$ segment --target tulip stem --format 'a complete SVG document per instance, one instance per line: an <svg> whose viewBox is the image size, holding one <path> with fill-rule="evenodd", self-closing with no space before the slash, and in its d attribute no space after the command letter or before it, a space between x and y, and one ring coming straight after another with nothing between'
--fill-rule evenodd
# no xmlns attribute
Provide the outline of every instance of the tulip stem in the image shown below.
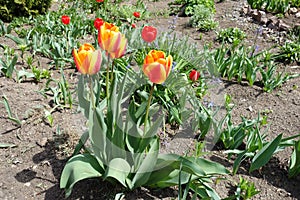
<svg viewBox="0 0 300 200"><path fill-rule="evenodd" d="M95 110L95 103L94 94L93 90L94 92L93 87L93 82L91 76L87 77L89 78L89 82L90 92L90 96L93 110L94 108Z"/></svg>
<svg viewBox="0 0 300 200"><path fill-rule="evenodd" d="M112 82L113 81L114 73L113 75L114 69L114 60L112 60L112 68L111 77L110 81Z"/></svg>
<svg viewBox="0 0 300 200"><path fill-rule="evenodd" d="M151 88L148 100L148 102L146 110L144 125L144 135L145 135L147 127L148 118L149 112L151 101L152 98L155 85L155 84L154 82Z"/></svg>
<svg viewBox="0 0 300 200"><path fill-rule="evenodd" d="M109 101L109 62L110 60L108 55L108 59L106 71L106 90L107 100L107 104Z"/></svg>

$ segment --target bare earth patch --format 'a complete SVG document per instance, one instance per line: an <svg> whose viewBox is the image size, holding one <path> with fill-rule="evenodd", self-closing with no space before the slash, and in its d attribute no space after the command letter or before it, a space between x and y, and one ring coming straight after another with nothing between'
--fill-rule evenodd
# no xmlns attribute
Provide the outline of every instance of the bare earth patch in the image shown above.
<svg viewBox="0 0 300 200"><path fill-rule="evenodd" d="M64 198L64 191L59 188L60 175L65 163L76 145L80 136L86 129L83 114L77 111L77 104L71 109L59 110L54 113L54 125L50 127L44 112L51 109L51 101L37 92L44 87L45 82L37 83L30 81L19 83L12 79L0 77L0 96L5 95L9 102L12 112L22 120L22 125L18 126L7 118L7 114L4 104L0 104L0 143L6 143L15 144L14 148L0 148L0 199L44 199L51 200ZM212 101L222 105L224 94L231 94L235 106L233 113L235 123L241 122L240 115L251 119L257 117L258 113L266 113L270 125L268 139L274 138L282 132L285 137L300 133L300 77L289 81L279 88L270 93L264 93L261 87L257 86L250 87L246 83L240 84L223 80L218 86L218 93L212 93ZM241 167L236 176L228 176L229 181L222 181L214 186L221 197L225 198L234 191L233 181L238 182L238 175L254 183L257 189L261 191L254 199L300 199L300 176L289 180L287 173L289 159L292 150L288 149L279 153L263 168L250 174L247 170L249 166L245 162ZM217 12L215 18L219 23L219 28L238 27L246 32L249 45L251 45L257 29L259 25L250 19L249 16L241 15L240 11L244 5L243 1L235 1L227 0L221 3L216 3ZM98 180L86 180L76 184L70 199L113 199L115 194L122 191L122 187L117 187ZM199 49L205 44L219 45L215 41L216 33L212 31L203 34L200 41L200 32L187 26L188 18L180 17L176 19L176 35L189 35L191 42L199 44ZM151 190L143 188L130 192L126 192L126 199L173 199L177 197L176 188L160 190ZM182 154L193 148L193 135L183 131L172 138L165 150ZM283 34L277 31L267 34L268 29L264 29L264 34L258 38L257 43L262 51L277 43L270 36L276 37ZM157 27L160 32L166 31L174 16L161 16L152 20L148 20L147 23ZM222 152L209 148L207 157L223 164L231 169L232 164ZM150 10L163 13L166 9L169 1L145 2ZM72 69L67 69L64 73L72 88L76 87L78 74ZM300 73L300 67L295 64L285 66L287 71ZM289 16L285 21L292 24L300 20ZM52 77L60 77L60 71L51 69ZM7 45L14 45L8 40L1 37L0 42ZM47 60L40 58L42 67L48 68ZM20 61L18 68L23 67Z"/></svg>

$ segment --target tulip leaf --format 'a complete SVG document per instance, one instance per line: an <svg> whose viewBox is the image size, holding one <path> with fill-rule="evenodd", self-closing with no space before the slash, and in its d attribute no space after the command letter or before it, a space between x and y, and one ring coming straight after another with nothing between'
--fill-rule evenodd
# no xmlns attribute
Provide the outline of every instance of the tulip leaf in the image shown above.
<svg viewBox="0 0 300 200"><path fill-rule="evenodd" d="M132 184L135 186L133 187L138 187L144 185L148 180L155 166L157 159L159 151L159 141L160 140L156 139L155 140L151 146L148 153L145 153L145 157L143 156L144 157L142 162L137 171L132 181Z"/></svg>
<svg viewBox="0 0 300 200"><path fill-rule="evenodd" d="M271 158L274 152L275 152L279 145L282 137L282 134L280 134L271 142L270 142L267 144L253 157L251 165L249 171L250 172L254 171L254 170L258 169L267 163Z"/></svg>
<svg viewBox="0 0 300 200"><path fill-rule="evenodd" d="M294 150L291 156L289 168L288 173L289 178L290 178L294 177L300 173L300 142L299 140L295 142L294 146Z"/></svg>
<svg viewBox="0 0 300 200"><path fill-rule="evenodd" d="M126 183L126 179L130 172L131 167L127 161L121 158L114 158L109 162L104 175L103 176L104 179L108 178L106 177L111 177L116 179L117 180L125 187L127 187Z"/></svg>
<svg viewBox="0 0 300 200"><path fill-rule="evenodd" d="M66 189L66 196L70 196L72 189L76 182L77 182L84 179L96 177L100 177L103 172L103 170L100 166L96 158L93 156L89 154L80 154L73 156L66 164L61 175L60 184L60 188L62 188Z"/></svg>
<svg viewBox="0 0 300 200"><path fill-rule="evenodd" d="M0 148L7 148L11 147L9 148L15 147L18 145L6 143L0 143Z"/></svg>

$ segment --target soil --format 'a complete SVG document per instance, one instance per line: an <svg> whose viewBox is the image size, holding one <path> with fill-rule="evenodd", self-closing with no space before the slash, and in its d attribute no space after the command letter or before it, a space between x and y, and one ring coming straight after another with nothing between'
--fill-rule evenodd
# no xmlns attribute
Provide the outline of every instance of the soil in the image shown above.
<svg viewBox="0 0 300 200"><path fill-rule="evenodd" d="M6 96L13 114L23 121L21 127L9 120L4 104L0 104L0 143L14 144L14 147L0 149L0 199L45 199L49 200L64 199L64 191L59 188L60 175L65 164L77 143L80 136L86 129L86 121L83 116L78 110L76 103L71 109L56 110L53 114L54 122L52 127L45 117L45 110L50 110L52 105L51 98L46 98L38 92L45 87L45 81L38 82L26 81L19 83L14 79L0 77L0 96ZM294 78L270 93L263 92L262 88L255 85L251 87L246 83L237 84L236 82L222 79L213 90L209 91L211 101L216 105L223 105L224 93L232 96L235 107L232 114L235 123L239 123L242 116L252 119L257 117L258 113L266 113L270 127L268 134L269 139L275 138L280 132L285 137L300 133L300 78ZM266 166L250 174L247 170L249 166L245 162L234 176L228 175L227 179L214 185L219 195L224 199L235 191L235 183L239 181L239 176L254 183L256 187L260 192L254 199L300 199L300 176L288 180L287 170L292 149L287 149L276 154ZM247 35L247 44L252 46L255 33L260 25L247 16L239 13L245 2L227 0L216 4L215 20L219 22L219 29L229 27L237 27L243 30ZM200 39L200 32L187 26L188 17L160 16L146 23L156 26L159 32L164 32L174 19L176 24L175 33L189 36L191 41L199 45L199 49L205 44L210 44L214 47L219 44L215 41L216 33L213 31L202 33L202 39ZM80 181L75 187L72 194L68 199L113 199L116 193L122 192L122 188L102 181L98 179ZM151 190L144 187L131 192L126 192L125 199L177 199L177 188L159 190ZM187 134L177 134L168 141L168 145L164 147L168 151L182 154L193 148L193 135ZM258 37L257 44L261 50L267 49L281 41L278 37L284 36L284 32L272 31L263 26L263 34ZM221 151L213 150L213 146L207 146L208 158L221 163L230 169L232 168L232 161L227 159ZM166 13L169 1L146 1L149 10L158 13ZM79 74L72 69L66 69L64 73L72 90L76 87L77 79ZM295 63L282 66L287 72L300 73L300 66ZM285 18L285 22L292 24L299 23L299 19L290 16ZM12 46L15 45L5 37L0 37L0 43ZM61 78L59 70L51 69L52 78ZM48 60L44 58L39 58L42 67L48 68ZM17 67L21 69L23 66L20 60ZM221 111L219 117L223 116Z"/></svg>

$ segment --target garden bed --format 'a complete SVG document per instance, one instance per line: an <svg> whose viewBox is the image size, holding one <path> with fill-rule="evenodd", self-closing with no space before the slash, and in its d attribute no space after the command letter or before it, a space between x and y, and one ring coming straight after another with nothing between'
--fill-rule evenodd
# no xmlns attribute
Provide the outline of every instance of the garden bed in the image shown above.
<svg viewBox="0 0 300 200"><path fill-rule="evenodd" d="M51 90L44 91L48 78L37 81L27 78L19 82L15 72L11 78L0 76L0 95L6 98L12 112L12 117L20 119L20 125L8 118L7 109L4 102L0 104L0 143L11 144L0 149L1 168L0 199L63 199L65 195L59 184L62 171L83 132L87 130L87 124L83 114L79 112L77 99L71 108L55 107L55 102ZM282 133L284 138L300 133L300 98L299 77L291 79L269 92L265 92L260 83L255 81L251 87L247 80L243 79L239 84L236 79L228 80L225 76L209 81L209 88L202 101L210 103L215 109L220 109L215 118L221 119L226 114L224 95L229 94L232 98L233 107L232 114L232 120L235 125L241 123L241 116L251 120L259 115L267 116L267 140L270 141ZM226 175L224 180L217 180L211 185L222 199L234 194L240 177L253 183L260 192L252 198L257 199L300 199L300 183L299 176L288 179L288 171L291 153L293 149L289 147L275 154L267 164L258 170L249 173L250 162L243 162L235 175ZM288 38L289 30L279 30L266 25L260 25L250 13L243 12L248 2L227 0L215 3L216 12L214 18L219 24L216 30L228 28L238 28L246 34L244 41L245 46L259 45L259 51L263 51L275 46L271 51L275 54ZM206 44L211 49L217 48L221 45L216 39L217 35L215 31L201 32L194 28L188 26L189 17L181 17L169 15L168 4L172 1L144 1L151 16L145 20L138 20L135 25L140 28L144 23L157 27L158 35L170 31L170 25L174 25L172 33L180 39L187 35L190 42L198 46L200 52ZM104 182L99 179L87 179L76 184L69 199L113 199L117 193L125 192L125 199L173 199L178 197L178 186L165 189L151 189L142 187L132 191L124 191L121 185ZM189 152L193 152L197 137L185 127L180 128L167 125L168 134L162 147L162 151L176 153L182 155ZM210 142L210 134L206 136L205 158L221 163L231 171L233 166L233 159L228 159L222 147ZM76 91L79 74L71 63L66 62L63 72L72 96L76 100ZM39 66L49 70L52 80L62 80L62 71L49 64L52 60L38 54L34 59L39 61ZM278 67L279 72L285 71L293 74L300 74L299 62L281 62ZM292 28L300 24L300 18L295 14L291 14L281 19ZM18 45L6 36L0 36L0 44L17 49ZM16 71L28 69L19 56L16 66ZM90 35L79 42L92 41L94 35ZM51 10L59 10L59 4L55 2ZM276 15L267 12L269 18ZM259 29L263 30L261 34L256 34ZM32 52L25 52L25 57ZM125 2L125 4L133 4L133 2ZM51 115L46 114L53 109ZM15 50L20 55L22 51Z"/></svg>

